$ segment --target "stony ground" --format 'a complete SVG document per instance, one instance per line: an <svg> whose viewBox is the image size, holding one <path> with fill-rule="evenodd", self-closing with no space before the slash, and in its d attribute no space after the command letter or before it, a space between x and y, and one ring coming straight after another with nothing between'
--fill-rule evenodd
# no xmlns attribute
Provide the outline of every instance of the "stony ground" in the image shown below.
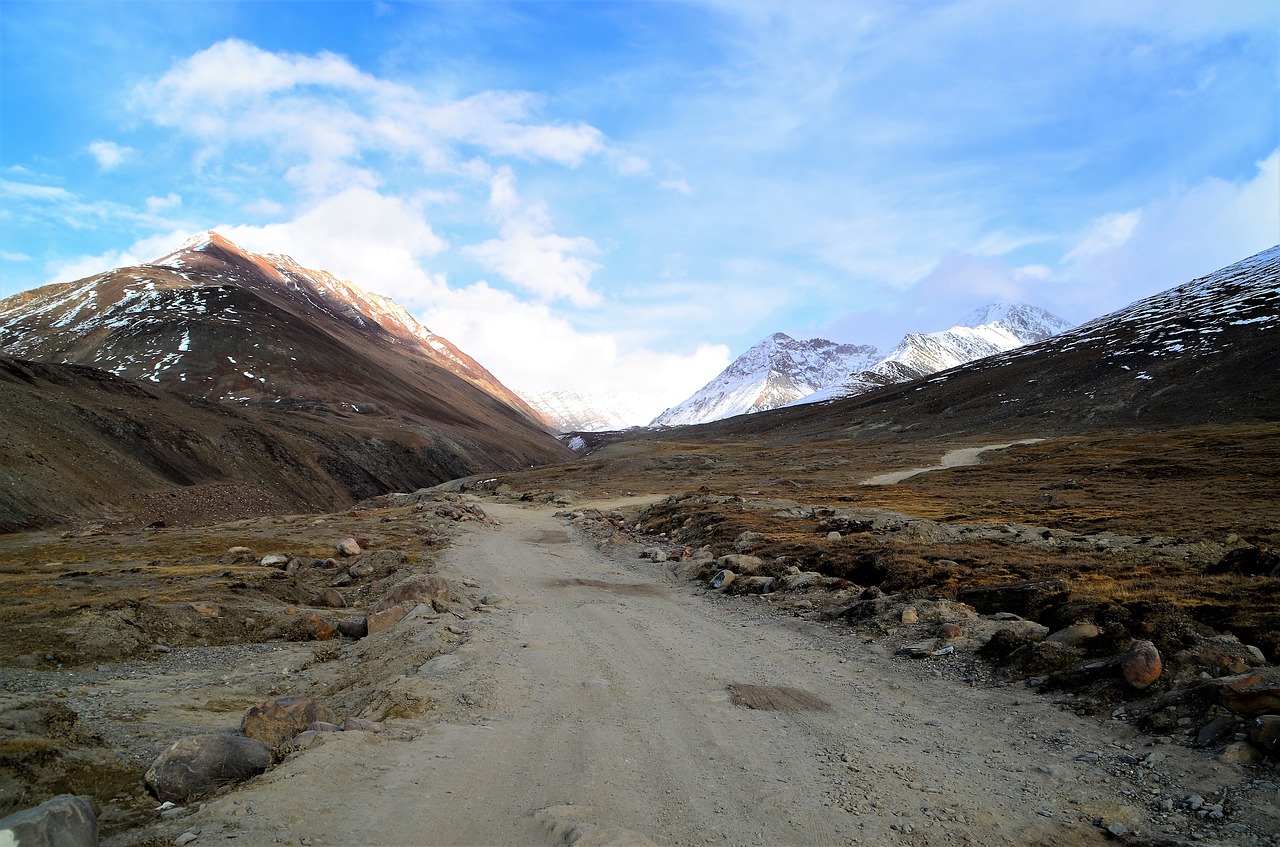
<svg viewBox="0 0 1280 847"><path fill-rule="evenodd" d="M814 497L731 465L723 478L746 480L738 495L691 489L679 495L557 491L548 479L471 480L447 490L388 496L342 514L259 518L206 527L117 532L101 527L0 537L0 623L9 641L0 669L0 815L67 791L96 798L106 846L147 847L179 843L388 844L1093 844L1280 845L1276 766L1242 738L1249 724L1211 698L1221 676L1267 664L1260 651L1176 616L1124 621L1162 644L1187 625L1186 645L1150 689L1134 691L1107 652L1123 626L1082 646L1054 640L1070 628L957 602L956 586L904 587L924 562L971 579L1005 582L1036 563L1071 558L1064 583L1098 586L1089 576L1144 565L1168 576L1247 544L1239 539L1123 534L1133 514L1113 508L1115 525L1033 531L1009 520L1047 516L1013 501L998 523L944 504L946 470L915 477L919 518L885 508L911 502L903 493L872 486L865 496ZM142 772L174 739L207 732L237 732L247 706L288 694L311 696L359 729L312 734L278 750L274 768L237 786L166 809L143 789ZM337 636L326 623L362 624L390 589L427 572L446 580L452 595L378 619L388 627L361 639ZM716 591L709 582L726 555L756 554L765 567ZM673 464L703 475L707 456L632 453L654 475L670 477ZM837 469L851 477L912 466L906 452L892 462ZM1001 453L967 473L998 474ZM320 601L327 588L339 592L343 608ZM364 548L355 557L338 551L347 538ZM646 481L613 476L615 490ZM1004 638L1015 660L989 647Z"/></svg>

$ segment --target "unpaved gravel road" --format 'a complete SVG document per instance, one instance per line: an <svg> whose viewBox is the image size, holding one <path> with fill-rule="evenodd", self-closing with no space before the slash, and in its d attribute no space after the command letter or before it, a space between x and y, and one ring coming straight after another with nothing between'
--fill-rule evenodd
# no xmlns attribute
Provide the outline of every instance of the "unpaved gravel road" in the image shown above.
<svg viewBox="0 0 1280 847"><path fill-rule="evenodd" d="M934 465L884 473L861 480L861 485L886 485L895 484L918 475L932 471L979 464L983 453L1006 449L1013 446L1035 444L1045 439L1034 438L999 444L962 448L949 451L943 455L938 464Z"/></svg>
<svg viewBox="0 0 1280 847"><path fill-rule="evenodd" d="M1020 687L979 689L939 673L935 663L903 660L843 629L770 613L766 603L697 596L697 585L677 582L655 562L607 557L586 537L544 508L485 504L501 526L471 528L448 553L440 572L452 581L470 577L504 610L455 622L467 635L458 650L432 662L412 682L418 693L450 705L444 720L408 719L408 739L340 732L187 819L204 843L349 845L560 844L899 844L1063 845L1103 843L1095 818L1144 829L1159 795L1177 796L1190 774L1202 792L1233 775L1199 754L1176 746L1158 746L1144 786L1105 769L1128 748L1146 757L1145 741L1125 727L1074 716ZM734 700L756 696L756 704L784 710L748 709ZM731 686L776 686L794 690L762 692ZM1097 764L1075 760L1089 752L1100 755Z"/></svg>

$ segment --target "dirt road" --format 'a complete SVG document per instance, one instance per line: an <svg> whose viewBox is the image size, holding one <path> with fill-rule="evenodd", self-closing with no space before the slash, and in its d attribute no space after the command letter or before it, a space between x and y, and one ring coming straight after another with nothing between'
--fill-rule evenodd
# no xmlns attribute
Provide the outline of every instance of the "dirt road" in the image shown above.
<svg viewBox="0 0 1280 847"><path fill-rule="evenodd" d="M442 705L439 715L402 722L401 737L339 732L190 818L201 845L239 836L239 843L400 845L505 844L909 844L1056 845L1101 843L1095 818L1143 829L1152 802L1181 791L1177 778L1118 777L1112 763L1129 748L1153 759L1150 776L1179 756L1177 773L1210 780L1215 774L1189 751L1168 745L1151 752L1121 724L1113 727L1066 713L1023 688L972 687L934 663L902 660L842 629L769 613L766 602L698 596L696 584L676 582L660 564L637 559L614 560L545 508L485 505L501 526L473 528L451 549L440 572L452 581L470 577L498 610L452 623L464 636L457 650L428 662L404 685Z"/></svg>
<svg viewBox="0 0 1280 847"><path fill-rule="evenodd" d="M943 455L938 464L934 465L884 473L862 480L861 485L886 485L895 484L909 478L932 471L979 464L983 453L991 451L1006 449L1013 446L1037 443L1045 439L1035 438L1006 443L956 449L949 451Z"/></svg>

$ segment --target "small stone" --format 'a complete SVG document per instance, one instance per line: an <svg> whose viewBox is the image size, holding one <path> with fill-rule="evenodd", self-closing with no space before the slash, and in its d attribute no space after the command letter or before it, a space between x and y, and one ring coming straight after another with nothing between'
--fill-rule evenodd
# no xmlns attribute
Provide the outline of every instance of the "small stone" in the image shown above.
<svg viewBox="0 0 1280 847"><path fill-rule="evenodd" d="M1113 822L1104 827L1109 836L1113 838L1121 838L1128 834L1128 828L1123 824L1119 822Z"/></svg>
<svg viewBox="0 0 1280 847"><path fill-rule="evenodd" d="M1102 631L1097 626L1091 623L1077 623L1055 632L1046 637L1046 641L1065 645L1071 647L1078 646L1086 641L1096 638Z"/></svg>
<svg viewBox="0 0 1280 847"><path fill-rule="evenodd" d="M275 553L263 557L260 562L261 566L268 567L282 568L288 564L291 557L285 554ZM234 549L243 549L247 551L247 548L231 548Z"/></svg>
<svg viewBox="0 0 1280 847"><path fill-rule="evenodd" d="M226 551L226 555L231 556L241 556L252 555L252 551L249 547L243 546L233 546Z"/></svg>
<svg viewBox="0 0 1280 847"><path fill-rule="evenodd" d="M1238 741L1227 746L1218 757L1219 762L1225 764L1255 765L1261 763L1264 755L1255 747L1246 742Z"/></svg>
<svg viewBox="0 0 1280 847"><path fill-rule="evenodd" d="M382 731L383 727L382 723L361 718L349 717L345 719L342 727L343 731L362 731L374 733L378 733Z"/></svg>
<svg viewBox="0 0 1280 847"><path fill-rule="evenodd" d="M306 696L287 696L270 699L247 709L242 719L241 732L246 737L256 739L271 747L278 747L298 734L308 729L309 725L316 721L336 723L336 716L328 708Z"/></svg>
<svg viewBox="0 0 1280 847"><path fill-rule="evenodd" d="M837 531L831 531L827 533L826 539L831 542L837 542L842 540L841 534Z"/></svg>
<svg viewBox="0 0 1280 847"><path fill-rule="evenodd" d="M366 619L362 618L356 619L348 619L337 622L337 629L340 634L346 637L353 638L362 638L367 636L368 632Z"/></svg>
<svg viewBox="0 0 1280 847"><path fill-rule="evenodd" d="M1213 745L1224 739L1234 727L1237 719L1231 715L1221 715L1201 728L1198 733L1195 742L1196 746L1204 747Z"/></svg>
<svg viewBox="0 0 1280 847"><path fill-rule="evenodd" d="M222 610L220 605L211 601L196 601L189 604L190 608L202 617L216 618L221 616Z"/></svg>
<svg viewBox="0 0 1280 847"><path fill-rule="evenodd" d="M348 537L339 542L337 546L337 552L341 555L347 557L358 556L362 551L361 547L354 538Z"/></svg>
<svg viewBox="0 0 1280 847"><path fill-rule="evenodd" d="M313 607L324 608L345 608L347 604L341 593L333 588L328 588L323 591L311 599L308 604Z"/></svg>
<svg viewBox="0 0 1280 847"><path fill-rule="evenodd" d="M907 606L901 610L900 620L902 624L909 625L918 623L919 619L919 613L915 606Z"/></svg>
<svg viewBox="0 0 1280 847"><path fill-rule="evenodd" d="M1145 690L1158 679L1163 669L1163 664L1159 651L1151 641L1136 641L1121 660L1121 668L1125 681L1132 687L1139 690Z"/></svg>
<svg viewBox="0 0 1280 847"><path fill-rule="evenodd" d="M366 619L367 634L370 636L389 629L405 617L407 612L404 606L397 604L387 609L370 614Z"/></svg>
<svg viewBox="0 0 1280 847"><path fill-rule="evenodd" d="M937 634L939 639L949 640L961 637L963 634L963 628L957 624L953 623L944 623L939 628Z"/></svg>
<svg viewBox="0 0 1280 847"><path fill-rule="evenodd" d="M1263 715L1254 719L1249 729L1249 740L1259 749L1268 755L1275 756L1280 755L1280 715Z"/></svg>
<svg viewBox="0 0 1280 847"><path fill-rule="evenodd" d="M1205 801L1200 795L1192 794L1187 797L1184 804L1192 811L1198 811L1205 805Z"/></svg>
<svg viewBox="0 0 1280 847"><path fill-rule="evenodd" d="M188 830L176 837L174 843L178 847L194 842L198 839L198 835L194 831Z"/></svg>
<svg viewBox="0 0 1280 847"><path fill-rule="evenodd" d="M313 612L305 612L299 617L298 624L300 631L307 639L320 641L334 639L338 633L338 627L331 621Z"/></svg>

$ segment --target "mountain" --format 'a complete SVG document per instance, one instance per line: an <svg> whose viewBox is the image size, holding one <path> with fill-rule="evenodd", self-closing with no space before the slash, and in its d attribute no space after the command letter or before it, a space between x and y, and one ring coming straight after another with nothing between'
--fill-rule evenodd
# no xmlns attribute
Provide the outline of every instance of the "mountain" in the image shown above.
<svg viewBox="0 0 1280 847"><path fill-rule="evenodd" d="M649 412L637 409L629 399L619 394L589 395L564 390L539 392L519 392L523 399L546 421L558 432L594 432L622 430L648 420Z"/></svg>
<svg viewBox="0 0 1280 847"><path fill-rule="evenodd" d="M674 426L700 423L752 412L777 408L829 385L847 374L865 369L880 356L874 347L835 343L824 339L798 341L783 333L777 333L753 346L710 382L680 404L668 409L652 421L651 426Z"/></svg>
<svg viewBox="0 0 1280 847"><path fill-rule="evenodd" d="M35 473L50 453L122 452L160 471L133 479L108 474L101 482L127 500L143 485L157 490L244 480L242 465L207 458L203 445L232 413L244 418L235 431L260 444L259 459L293 468L271 477L282 492L319 466L324 497L355 499L412 483L419 487L462 475L566 460L573 455L551 436L538 414L465 353L424 328L394 302L278 255L256 255L208 232L153 263L123 268L73 282L46 286L0 301L0 352L20 361L13 365L0 433L5 475ZM36 432L59 414L81 415L95 422L62 442L48 442L40 452L19 450L19 431ZM73 515L89 503L59 496L57 480L51 478L46 500L10 506L32 518ZM82 367L86 366L147 387L141 394L113 388L107 393L132 398L128 405L106 403L104 383ZM175 444L161 444L140 434L140 428L183 434ZM172 400L170 392L213 404L192 406ZM167 419L170 414L190 415L195 425ZM23 376L36 363L60 366ZM188 413L188 409L220 410L213 417ZM186 438L199 462L180 452ZM76 480L64 479L66 491L80 490ZM108 491L89 499L98 507Z"/></svg>
<svg viewBox="0 0 1280 847"><path fill-rule="evenodd" d="M812 438L855 437L931 438L972 432L1041 435L1108 428L1155 430L1214 423L1280 423L1280 267L1280 245L1217 271L1036 343L974 361L924 378L821 404L804 405L712 425L708 438L726 433L793 442Z"/></svg>
<svg viewBox="0 0 1280 847"><path fill-rule="evenodd" d="M910 381L972 361L1040 341L1069 329L1071 325L1043 309L1020 303L994 303L970 313L957 325L941 332L908 334L890 354L865 370L855 373L805 397L799 398L794 404L812 403L859 394L888 385Z"/></svg>
<svg viewBox="0 0 1280 847"><path fill-rule="evenodd" d="M360 410L414 404L411 372L428 363L467 381L529 419L541 421L527 404L453 344L423 327L395 302L322 271L305 269L288 256L251 254L214 232L206 232L154 262L72 282L46 286L0 301L0 349L11 356L39 361L83 364L205 397L246 403L309 400ZM434 403L428 403L430 413L448 412Z"/></svg>

